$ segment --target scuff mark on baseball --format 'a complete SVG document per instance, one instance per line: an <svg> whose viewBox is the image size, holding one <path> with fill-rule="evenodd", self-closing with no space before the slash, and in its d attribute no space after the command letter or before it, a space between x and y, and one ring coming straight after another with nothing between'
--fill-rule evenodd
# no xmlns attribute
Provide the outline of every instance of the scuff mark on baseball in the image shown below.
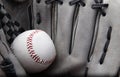
<svg viewBox="0 0 120 77"><path fill-rule="evenodd" d="M17 36L11 45L11 47L13 51L13 52L17 58L20 62L21 64L25 69L28 73L35 73L40 72L46 69L51 65L55 58L56 54L55 46L54 46L53 42L47 33L41 30L29 30L27 31L26 31Z"/></svg>

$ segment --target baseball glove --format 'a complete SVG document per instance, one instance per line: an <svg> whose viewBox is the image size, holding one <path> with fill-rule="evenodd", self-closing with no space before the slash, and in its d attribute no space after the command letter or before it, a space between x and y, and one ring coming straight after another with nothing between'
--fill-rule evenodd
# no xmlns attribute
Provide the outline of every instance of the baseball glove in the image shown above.
<svg viewBox="0 0 120 77"><path fill-rule="evenodd" d="M81 75L86 77L93 76L114 76L119 77L120 75L120 65L119 54L120 56L119 47L119 38L120 34L119 29L119 13L120 11L118 9L120 5L120 1L118 0L4 0L2 1L7 11L11 16L12 23L13 24L14 30L12 30L12 35L16 35L15 36L15 37L11 37L13 40L9 41L11 40L8 37L9 34L7 33L6 26L2 28L5 34L8 44L9 45L10 45L17 35L25 30L32 29L39 29L43 30L49 34L55 45L57 54L56 58L52 65L47 69L41 73L36 74L45 76L46 74L49 75L63 75L76 76L80 77ZM15 34L16 28L14 27L15 26L19 24L15 22L19 22L20 25L16 27L20 30L17 30L16 34ZM27 75L23 71L23 75ZM9 19L9 14L4 14L7 15ZM3 73L2 73L4 76L4 71ZM7 22L2 22L5 23Z"/></svg>

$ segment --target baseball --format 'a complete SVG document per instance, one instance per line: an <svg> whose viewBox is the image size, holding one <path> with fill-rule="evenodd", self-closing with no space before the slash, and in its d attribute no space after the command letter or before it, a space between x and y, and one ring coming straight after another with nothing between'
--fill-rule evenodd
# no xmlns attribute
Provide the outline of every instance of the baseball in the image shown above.
<svg viewBox="0 0 120 77"><path fill-rule="evenodd" d="M17 36L11 45L11 47L13 51L13 52L23 67L28 73L36 73L40 72L44 70L51 65L55 58L56 54L55 47L52 40L51 39L47 33L41 30L30 30L26 31Z"/></svg>

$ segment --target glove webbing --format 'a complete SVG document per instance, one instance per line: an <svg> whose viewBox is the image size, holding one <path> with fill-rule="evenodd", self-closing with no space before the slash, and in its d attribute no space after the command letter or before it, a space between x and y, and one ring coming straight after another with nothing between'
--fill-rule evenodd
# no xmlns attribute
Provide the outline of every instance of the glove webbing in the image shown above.
<svg viewBox="0 0 120 77"><path fill-rule="evenodd" d="M5 34L7 42L9 43L7 44L11 44L17 35L24 31L24 30L21 26L20 28L20 24L16 21L13 22L11 19L11 17L6 11L3 5L1 3L0 6L0 28L2 28ZM5 58L0 65L1 68L5 73L7 77L17 77L14 67L14 66L10 60Z"/></svg>
<svg viewBox="0 0 120 77"><path fill-rule="evenodd" d="M0 4L0 26L1 24L0 28L3 28L4 32L6 36L7 41L10 45L11 44L17 35L24 31L24 30L17 21L14 21L14 23L11 19L11 16L7 13L3 5Z"/></svg>

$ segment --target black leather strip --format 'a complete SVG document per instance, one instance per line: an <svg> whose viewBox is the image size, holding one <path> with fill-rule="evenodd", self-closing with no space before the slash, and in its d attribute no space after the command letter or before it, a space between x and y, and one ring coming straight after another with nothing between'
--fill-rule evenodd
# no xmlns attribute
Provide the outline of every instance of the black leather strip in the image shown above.
<svg viewBox="0 0 120 77"><path fill-rule="evenodd" d="M107 40L104 47L102 56L101 57L99 62L101 63L99 64L103 64L105 58L108 48L110 41L111 37L112 27L109 27L107 34Z"/></svg>

